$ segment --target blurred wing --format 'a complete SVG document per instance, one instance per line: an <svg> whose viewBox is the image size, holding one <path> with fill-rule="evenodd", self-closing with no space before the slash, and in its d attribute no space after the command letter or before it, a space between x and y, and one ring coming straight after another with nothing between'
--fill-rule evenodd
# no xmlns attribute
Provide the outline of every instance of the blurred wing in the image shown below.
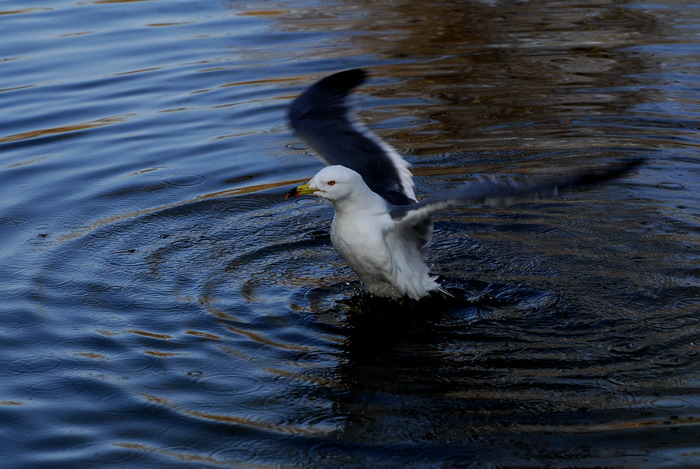
<svg viewBox="0 0 700 469"><path fill-rule="evenodd" d="M598 184L624 175L642 163L643 159L634 159L629 162L589 171L558 179L522 183L506 180L494 180L484 181L468 184L454 190L439 192L415 204L404 206L392 207L390 214L394 220L398 221L403 225L411 225L429 217L435 212L446 208L468 204L509 204L526 201L531 201L558 195L560 192L576 188Z"/></svg>
<svg viewBox="0 0 700 469"><path fill-rule="evenodd" d="M366 72L358 68L334 74L323 79L313 85L292 102L289 112L289 117L292 129L316 151L323 162L329 165L342 165L359 173L369 188L383 197L393 205L402 205L415 202L412 177L407 164L397 152L363 125L355 120L347 103L347 98L351 90L363 82Z"/></svg>

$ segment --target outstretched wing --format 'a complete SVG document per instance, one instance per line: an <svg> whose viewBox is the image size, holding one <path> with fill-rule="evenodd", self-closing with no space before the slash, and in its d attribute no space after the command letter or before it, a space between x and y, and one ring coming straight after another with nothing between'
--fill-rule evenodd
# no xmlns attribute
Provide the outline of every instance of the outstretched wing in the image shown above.
<svg viewBox="0 0 700 469"><path fill-rule="evenodd" d="M617 165L613 165L576 174L558 179L543 180L531 182L517 182L506 180L490 180L467 184L453 190L436 193L416 204L392 207L390 214L393 219L404 225L411 225L427 218L436 211L458 205L475 204L504 204L536 200L557 195L561 192L579 187L587 186L601 183L624 175L642 163L644 159L633 159Z"/></svg>
<svg viewBox="0 0 700 469"><path fill-rule="evenodd" d="M382 196L393 205L402 205L415 202L412 177L407 164L397 152L354 118L347 103L347 98L351 90L363 82L366 72L360 69L353 69L328 76L313 85L292 102L289 112L289 117L292 128L316 151L323 162L329 165L342 165L358 172L370 189Z"/></svg>

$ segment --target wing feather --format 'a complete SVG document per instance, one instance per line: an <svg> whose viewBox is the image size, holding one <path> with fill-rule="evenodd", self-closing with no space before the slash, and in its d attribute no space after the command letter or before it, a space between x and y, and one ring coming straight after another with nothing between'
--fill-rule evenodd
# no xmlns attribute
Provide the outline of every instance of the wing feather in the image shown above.
<svg viewBox="0 0 700 469"><path fill-rule="evenodd" d="M408 163L394 150L355 118L347 102L349 93L364 81L366 71L359 69L354 69L331 75L314 84L292 102L289 112L290 124L297 134L301 137L317 152L320 159L327 165L341 165L357 171L371 190L377 193L396 206L416 202L411 173L408 169Z"/></svg>
<svg viewBox="0 0 700 469"><path fill-rule="evenodd" d="M494 179L467 184L453 190L438 192L415 204L391 207L390 216L402 225L412 225L430 217L434 212L459 205L474 204L510 204L518 202L532 201L555 196L562 192L581 187L598 184L622 176L641 164L644 159L633 159L622 163L555 179L525 182L518 182L511 180L498 180Z"/></svg>

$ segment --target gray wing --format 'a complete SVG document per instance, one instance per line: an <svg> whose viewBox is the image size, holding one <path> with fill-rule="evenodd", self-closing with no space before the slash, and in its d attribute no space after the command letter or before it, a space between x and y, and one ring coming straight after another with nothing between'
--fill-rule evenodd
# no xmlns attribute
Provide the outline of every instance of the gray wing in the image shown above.
<svg viewBox="0 0 700 469"><path fill-rule="evenodd" d="M289 110L290 123L295 132L307 142L318 154L321 160L328 165L342 165L358 172L370 189L382 196L393 205L401 205L415 202L412 177L407 164L397 152L353 118L347 103L347 98L351 90L362 83L366 74L365 70L353 69L328 76L313 85L293 101Z"/></svg>
<svg viewBox="0 0 700 469"><path fill-rule="evenodd" d="M459 205L472 204L504 204L536 200L543 198L557 196L560 192L580 187L594 185L622 176L641 164L644 159L632 159L632 160L600 169L596 169L557 179L529 182L517 182L506 180L496 180L482 181L465 185L456 189L437 193L415 204L404 206L391 207L390 214L392 218L403 225L416 223L429 217L433 213L439 210Z"/></svg>

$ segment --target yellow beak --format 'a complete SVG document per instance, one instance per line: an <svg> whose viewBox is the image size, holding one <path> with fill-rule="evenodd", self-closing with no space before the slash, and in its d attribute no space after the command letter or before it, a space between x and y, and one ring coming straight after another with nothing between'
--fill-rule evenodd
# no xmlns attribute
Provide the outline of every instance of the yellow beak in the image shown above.
<svg viewBox="0 0 700 469"><path fill-rule="evenodd" d="M288 192L285 196L285 198L295 197L303 195L309 195L314 193L318 191L318 189L309 187L309 184L304 184L296 187Z"/></svg>

